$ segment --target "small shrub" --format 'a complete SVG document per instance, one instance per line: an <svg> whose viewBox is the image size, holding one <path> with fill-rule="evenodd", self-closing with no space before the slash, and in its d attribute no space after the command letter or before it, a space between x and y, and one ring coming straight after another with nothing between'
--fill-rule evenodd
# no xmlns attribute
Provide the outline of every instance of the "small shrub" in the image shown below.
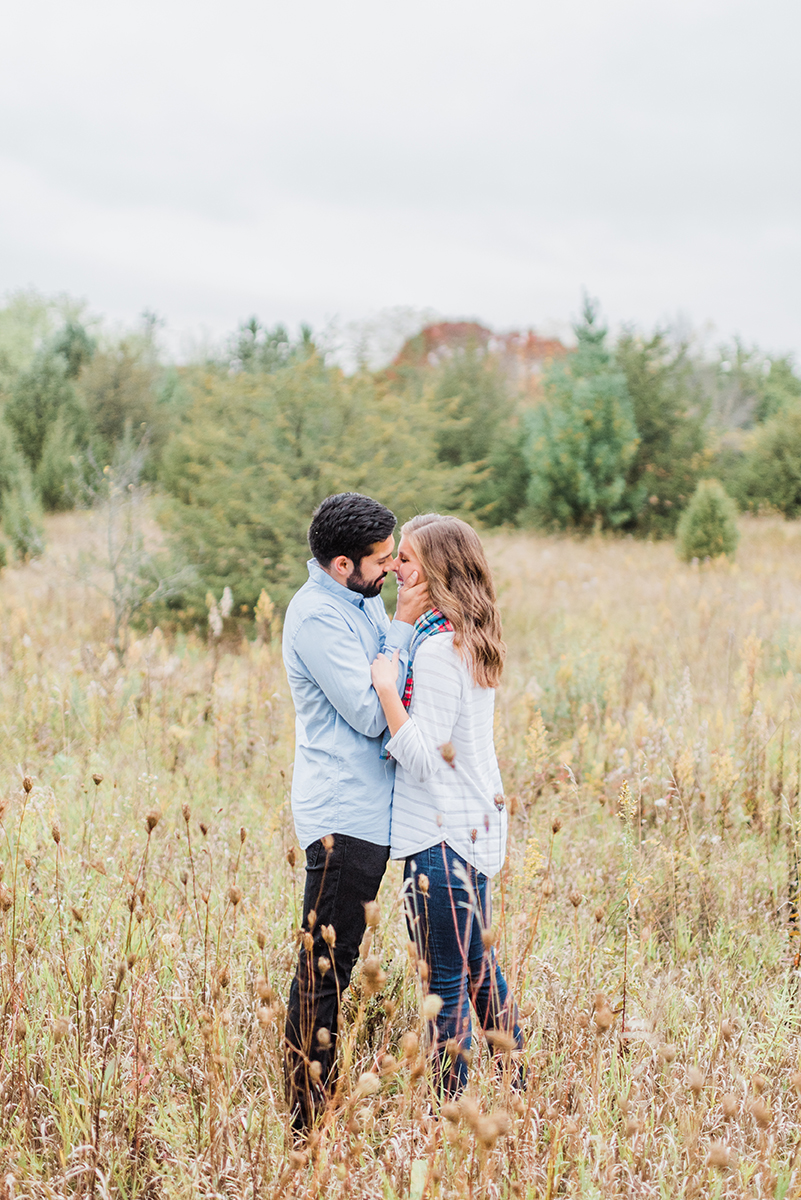
<svg viewBox="0 0 801 1200"><path fill-rule="evenodd" d="M3 530L17 558L24 562L41 554L45 545L41 508L29 476L26 471L18 487L6 492L2 499L2 520Z"/></svg>
<svg viewBox="0 0 801 1200"><path fill-rule="evenodd" d="M677 552L681 559L688 562L694 559L715 558L722 554L733 556L739 539L736 520L737 510L734 502L717 480L702 480L698 485L694 494L678 525Z"/></svg>

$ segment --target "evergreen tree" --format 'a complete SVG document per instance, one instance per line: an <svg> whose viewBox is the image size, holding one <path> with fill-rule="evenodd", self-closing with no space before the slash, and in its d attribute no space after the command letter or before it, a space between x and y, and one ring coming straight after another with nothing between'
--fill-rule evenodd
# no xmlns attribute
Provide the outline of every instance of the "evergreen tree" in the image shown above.
<svg viewBox="0 0 801 1200"><path fill-rule="evenodd" d="M492 526L514 520L525 502L528 472L524 451L524 435L514 396L496 361L478 347L459 349L440 366L435 375L429 399L438 418L435 433L438 459L452 467L474 466L477 473L464 500L476 515Z"/></svg>
<svg viewBox="0 0 801 1200"><path fill-rule="evenodd" d="M48 348L37 356L30 368L18 376L5 409L5 418L15 435L17 444L34 470L38 466L48 432L61 413L64 427L70 431L77 444L83 443L88 436L89 426L86 412L69 374L69 366L63 355Z"/></svg>
<svg viewBox="0 0 801 1200"><path fill-rule="evenodd" d="M647 340L627 331L619 340L615 350L615 362L624 374L639 441L627 475L629 492L641 491L643 502L638 511L634 511L622 527L647 535L659 537L673 534L680 515L694 491L701 471L710 459L705 449L705 406L694 380L686 346L671 347L663 334L658 332Z"/></svg>
<svg viewBox="0 0 801 1200"><path fill-rule="evenodd" d="M534 522L545 528L620 528L633 519L640 510L645 491L641 482L629 483L629 473L637 451L638 441L632 402L623 372L617 368L607 347L607 329L598 323L596 306L586 299L582 321L574 327L578 343L576 351L566 359L555 363L544 377L545 399L532 414L527 452L530 472L529 501Z"/></svg>
<svg viewBox="0 0 801 1200"><path fill-rule="evenodd" d="M180 427L165 450L160 480L171 497L160 514L181 559L197 567L198 585L171 603L196 617L205 617L205 595L209 590L218 595L230 585L236 604L253 608L264 586L278 605L283 607L305 576L306 532L313 508L329 493L352 490L374 494L403 518L429 508L452 508L470 470L444 467L435 456L434 417L423 403L397 394L365 372L349 379L313 354L270 374L206 375L191 384L192 402Z"/></svg>
<svg viewBox="0 0 801 1200"><path fill-rule="evenodd" d="M734 478L737 486L737 497L743 507L757 510L763 506L779 511L789 518L801 517L801 401L791 406L781 408L774 417L748 435Z"/></svg>
<svg viewBox="0 0 801 1200"><path fill-rule="evenodd" d="M677 532L677 553L681 559L688 562L694 559L714 558L724 554L733 557L739 538L736 520L737 514L736 506L719 482L713 479L706 479L699 483L689 505L680 519Z"/></svg>

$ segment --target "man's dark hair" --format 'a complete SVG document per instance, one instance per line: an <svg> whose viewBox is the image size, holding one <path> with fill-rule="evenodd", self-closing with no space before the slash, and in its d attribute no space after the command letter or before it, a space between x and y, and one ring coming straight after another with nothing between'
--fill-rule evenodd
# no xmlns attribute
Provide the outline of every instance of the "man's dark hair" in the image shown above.
<svg viewBox="0 0 801 1200"><path fill-rule="evenodd" d="M394 531L396 523L395 515L379 502L358 493L346 492L327 497L314 512L308 535L311 552L321 566L327 568L335 557L343 555L352 560L357 571L364 556L370 553L372 546L387 539Z"/></svg>

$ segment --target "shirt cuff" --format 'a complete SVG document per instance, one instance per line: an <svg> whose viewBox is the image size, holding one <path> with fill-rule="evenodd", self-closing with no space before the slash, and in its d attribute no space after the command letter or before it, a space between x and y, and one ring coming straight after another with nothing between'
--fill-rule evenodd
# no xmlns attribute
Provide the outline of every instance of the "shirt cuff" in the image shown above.
<svg viewBox="0 0 801 1200"><path fill-rule="evenodd" d="M390 624L390 630L386 638L384 645L384 653L389 648L394 651L395 649L406 650L409 648L414 628L413 625L397 620L392 620Z"/></svg>
<svg viewBox="0 0 801 1200"><path fill-rule="evenodd" d="M386 748L395 760L403 764L403 748L412 732L413 721L410 719L405 721L396 734L389 739L386 744ZM396 753L399 749L401 753Z"/></svg>

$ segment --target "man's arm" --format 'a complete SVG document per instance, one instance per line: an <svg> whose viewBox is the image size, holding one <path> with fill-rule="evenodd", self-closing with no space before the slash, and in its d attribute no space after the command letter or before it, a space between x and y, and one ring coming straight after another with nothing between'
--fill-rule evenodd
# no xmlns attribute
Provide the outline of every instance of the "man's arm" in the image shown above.
<svg viewBox="0 0 801 1200"><path fill-rule="evenodd" d="M337 712L358 732L370 737L378 737L386 727L386 720L377 694L373 688L369 661L362 644L345 619L331 609L324 609L304 619L295 637L294 651Z"/></svg>

